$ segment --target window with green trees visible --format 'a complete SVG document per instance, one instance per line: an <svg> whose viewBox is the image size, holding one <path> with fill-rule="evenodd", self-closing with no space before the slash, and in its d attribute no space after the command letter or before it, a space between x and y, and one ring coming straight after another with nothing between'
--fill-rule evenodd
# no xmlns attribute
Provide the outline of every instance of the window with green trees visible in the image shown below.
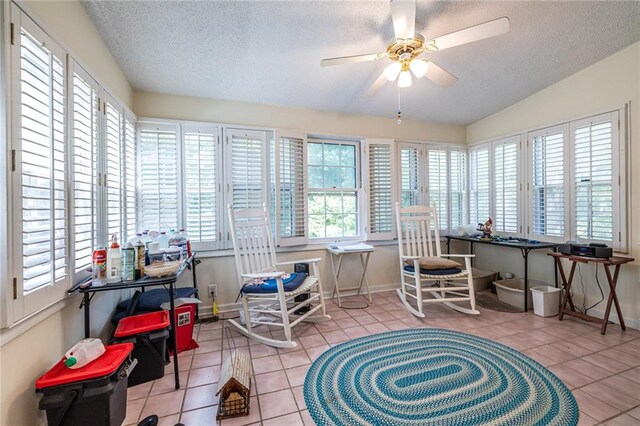
<svg viewBox="0 0 640 426"><path fill-rule="evenodd" d="M308 171L308 225L310 238L334 238L357 237L359 233L359 220L358 203L359 187L358 142L324 140L309 140L307 157Z"/></svg>

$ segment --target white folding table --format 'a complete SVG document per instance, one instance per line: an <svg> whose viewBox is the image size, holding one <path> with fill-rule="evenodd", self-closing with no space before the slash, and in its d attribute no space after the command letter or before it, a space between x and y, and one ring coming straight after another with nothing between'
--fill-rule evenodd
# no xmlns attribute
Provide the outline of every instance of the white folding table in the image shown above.
<svg viewBox="0 0 640 426"><path fill-rule="evenodd" d="M340 296L339 278L341 270L343 257L347 255L359 255L360 261L362 268L362 273L357 291L357 295L360 295L363 283L365 284L369 302L372 302L370 290L366 271L367 269L371 253L375 250L372 246L370 249L352 249L337 247L329 247L328 249L331 260L331 265L335 283L332 293L332 300L337 293L338 302L338 306L342 307ZM337 269L335 263L335 259L337 256ZM345 290L356 290L354 288Z"/></svg>

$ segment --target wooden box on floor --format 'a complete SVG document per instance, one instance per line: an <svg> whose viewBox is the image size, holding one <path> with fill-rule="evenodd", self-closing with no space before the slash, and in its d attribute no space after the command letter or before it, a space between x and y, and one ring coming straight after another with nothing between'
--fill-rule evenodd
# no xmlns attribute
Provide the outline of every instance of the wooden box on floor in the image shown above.
<svg viewBox="0 0 640 426"><path fill-rule="evenodd" d="M218 411L216 419L220 420L249 414L249 408L251 380L250 373L251 366L248 354L243 351L234 351L224 362L221 367L220 377L217 394L219 397Z"/></svg>

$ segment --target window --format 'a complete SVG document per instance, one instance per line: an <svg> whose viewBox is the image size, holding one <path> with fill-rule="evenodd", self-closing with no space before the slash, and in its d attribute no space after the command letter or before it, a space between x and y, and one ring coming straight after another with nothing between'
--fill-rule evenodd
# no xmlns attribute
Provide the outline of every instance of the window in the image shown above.
<svg viewBox="0 0 640 426"><path fill-rule="evenodd" d="M178 228L178 202L179 198L178 187L179 172L178 167L178 148L177 139L179 130L177 125L158 123L140 123L139 128L140 172L139 215L141 229L163 231L167 231Z"/></svg>
<svg viewBox="0 0 640 426"><path fill-rule="evenodd" d="M234 209L249 208L262 208L263 204L267 202L267 169L266 165L267 153L267 132L237 129L227 129L226 141L228 157L227 164L230 168L227 179L229 183L229 199Z"/></svg>
<svg viewBox="0 0 640 426"><path fill-rule="evenodd" d="M470 219L471 223L484 223L490 215L490 187L489 146L483 145L474 147L469 150L469 187Z"/></svg>
<svg viewBox="0 0 640 426"><path fill-rule="evenodd" d="M422 177L421 150L419 145L402 144L400 148L400 167L401 173L400 177L401 183L401 201L403 206L409 206L421 204L423 199L423 188Z"/></svg>
<svg viewBox="0 0 640 426"><path fill-rule="evenodd" d="M428 165L427 184L428 205L435 208L439 227L440 230L449 231L449 219L448 196L449 192L448 177L448 148L427 147L427 163Z"/></svg>
<svg viewBox="0 0 640 426"><path fill-rule="evenodd" d="M617 166L614 166L614 139L618 139L614 132L614 123L618 122L617 112L586 119L571 123L571 133L573 141L573 189L575 208L573 215L573 232L576 239L592 241L614 242L615 194Z"/></svg>
<svg viewBox="0 0 640 426"><path fill-rule="evenodd" d="M519 210L519 159L520 141L519 137L510 137L493 143L493 165L494 211L493 215L494 225L493 229L498 232L505 233L518 233L522 230L520 229Z"/></svg>
<svg viewBox="0 0 640 426"><path fill-rule="evenodd" d="M123 181L124 197L124 209L125 219L123 233L120 240L122 244L135 236L137 229L137 205L136 192L137 180L136 182L138 165L137 160L137 149L135 127L136 117L129 113L126 113L124 121L124 136L122 149L124 158L123 171L124 183Z"/></svg>
<svg viewBox="0 0 640 426"><path fill-rule="evenodd" d="M367 182L368 210L368 218L367 235L369 239L376 240L394 239L394 220L396 179L395 174L395 145L393 140L375 139L368 139L366 143L366 156L368 168Z"/></svg>
<svg viewBox="0 0 640 426"><path fill-rule="evenodd" d="M279 131L271 143L273 148L270 154L271 171L273 194L271 201L271 213L274 226L274 237L277 246L284 246L303 244L307 242L306 222L305 218L306 210L306 175L305 158L307 143L307 139L305 134L283 131Z"/></svg>
<svg viewBox="0 0 640 426"><path fill-rule="evenodd" d="M12 6L12 20L16 29L16 43L12 50L14 112L12 123L12 146L15 158L14 170L12 176L14 192L13 225L16 287L13 296L14 319L28 315L57 300L63 295L69 281L67 236L69 232L68 194L65 181L67 172L66 89L66 53L32 21L16 8Z"/></svg>
<svg viewBox="0 0 640 426"><path fill-rule="evenodd" d="M220 154L219 131L217 127L206 125L182 125L185 164L184 169L185 215L186 230L189 234L194 249L207 248L219 248L221 236L220 222L218 218L218 208L221 204L220 200L219 163Z"/></svg>
<svg viewBox="0 0 640 426"><path fill-rule="evenodd" d="M84 70L74 63L73 68L73 78L72 101L70 105L71 129L71 177L73 194L71 198L72 208L72 248L74 255L73 271L80 278L87 276L86 270L91 267L93 249L97 246L98 232L98 166L99 122L99 86Z"/></svg>
<svg viewBox="0 0 640 426"><path fill-rule="evenodd" d="M354 142L314 139L308 142L308 206L309 234L310 238L342 238L357 237L359 233L359 211L358 207L359 197L358 150L359 144Z"/></svg>
<svg viewBox="0 0 640 426"><path fill-rule="evenodd" d="M564 241L565 231L565 174L567 169L565 159L565 148L567 131L566 126L559 126L531 133L527 136L529 141L530 171L530 233L535 238L542 237Z"/></svg>
<svg viewBox="0 0 640 426"><path fill-rule="evenodd" d="M460 149L450 149L449 174L450 179L449 190L451 202L450 205L450 229L452 233L456 231L457 227L464 225L468 223L467 192L467 155L466 150Z"/></svg>

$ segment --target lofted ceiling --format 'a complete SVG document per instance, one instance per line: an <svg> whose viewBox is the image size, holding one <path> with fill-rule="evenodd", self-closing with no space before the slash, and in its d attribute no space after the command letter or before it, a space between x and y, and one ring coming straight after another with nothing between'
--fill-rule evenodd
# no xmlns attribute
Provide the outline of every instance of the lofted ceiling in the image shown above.
<svg viewBox="0 0 640 426"><path fill-rule="evenodd" d="M390 82L371 99L362 96L390 60L384 60L322 68L319 61L323 58L384 51L393 38L389 1L110 1L84 1L85 7L135 90L326 110L344 113L395 117L399 90ZM445 89L426 79L415 80L412 87L400 91L403 117L429 122L469 124L500 110L640 40L640 2L596 1L417 1L416 30L429 39L503 16L511 20L510 31L505 35L424 55L459 78L455 86Z"/></svg>

